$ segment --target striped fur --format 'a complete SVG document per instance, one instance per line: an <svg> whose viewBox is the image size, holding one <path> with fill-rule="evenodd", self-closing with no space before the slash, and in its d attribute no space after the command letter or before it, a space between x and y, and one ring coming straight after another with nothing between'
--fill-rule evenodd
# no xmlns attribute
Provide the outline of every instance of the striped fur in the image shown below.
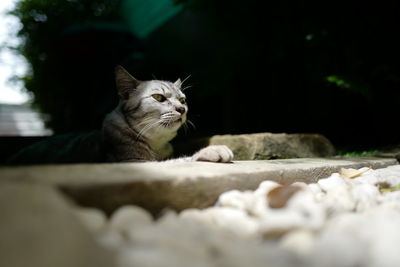
<svg viewBox="0 0 400 267"><path fill-rule="evenodd" d="M168 158L172 155L172 148L169 143L176 135L178 130L186 121L186 117L188 109L186 102L184 101L185 96L181 90L181 82L179 79L174 83L166 81L157 80L145 81L139 81L133 77L123 67L119 66L116 69L116 83L120 100L118 106L111 113L107 115L103 123L103 138L107 153L108 160L117 162L128 161L132 162L162 160Z"/></svg>

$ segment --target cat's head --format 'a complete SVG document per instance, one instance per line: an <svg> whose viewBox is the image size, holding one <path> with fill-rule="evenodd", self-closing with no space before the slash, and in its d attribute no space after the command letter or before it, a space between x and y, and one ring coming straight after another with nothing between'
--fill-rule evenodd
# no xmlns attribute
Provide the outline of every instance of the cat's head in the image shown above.
<svg viewBox="0 0 400 267"><path fill-rule="evenodd" d="M141 81L137 80L131 75L121 66L117 66L115 70L117 91L120 97L120 103L121 109L129 125L135 128L143 136L150 138L156 138L160 135L171 133L175 133L186 121L188 108L185 96L181 90L182 83L180 79L174 82L163 81L159 80Z"/></svg>

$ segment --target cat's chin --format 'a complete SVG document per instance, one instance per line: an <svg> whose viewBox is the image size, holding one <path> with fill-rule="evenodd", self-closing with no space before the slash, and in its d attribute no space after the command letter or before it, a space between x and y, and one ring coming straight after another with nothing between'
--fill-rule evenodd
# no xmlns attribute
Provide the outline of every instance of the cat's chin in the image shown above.
<svg viewBox="0 0 400 267"><path fill-rule="evenodd" d="M180 118L172 122L170 122L166 124L162 124L165 129L169 129L176 130L180 128L183 124L183 122L182 118Z"/></svg>

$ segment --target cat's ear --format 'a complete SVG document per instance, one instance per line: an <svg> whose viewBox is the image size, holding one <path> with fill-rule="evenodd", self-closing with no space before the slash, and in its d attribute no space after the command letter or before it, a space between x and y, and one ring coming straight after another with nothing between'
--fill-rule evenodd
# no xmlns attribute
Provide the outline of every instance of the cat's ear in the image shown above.
<svg viewBox="0 0 400 267"><path fill-rule="evenodd" d="M131 75L130 75L128 71L123 68L122 66L118 65L115 69L116 85L118 93L122 98L126 99L128 98L130 93L135 90L140 83L140 81L135 78Z"/></svg>
<svg viewBox="0 0 400 267"><path fill-rule="evenodd" d="M181 80L179 77L178 80L174 82L174 86L178 88L181 88L182 84Z"/></svg>

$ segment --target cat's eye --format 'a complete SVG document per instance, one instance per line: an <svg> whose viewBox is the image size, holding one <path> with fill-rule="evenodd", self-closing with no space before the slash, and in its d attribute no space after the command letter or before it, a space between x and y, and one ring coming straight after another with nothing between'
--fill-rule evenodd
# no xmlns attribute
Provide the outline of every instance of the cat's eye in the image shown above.
<svg viewBox="0 0 400 267"><path fill-rule="evenodd" d="M166 99L166 97L160 94L153 94L152 97L159 102L164 102Z"/></svg>
<svg viewBox="0 0 400 267"><path fill-rule="evenodd" d="M186 103L186 99L183 97L181 98L179 98L179 102L182 104L185 104Z"/></svg>

